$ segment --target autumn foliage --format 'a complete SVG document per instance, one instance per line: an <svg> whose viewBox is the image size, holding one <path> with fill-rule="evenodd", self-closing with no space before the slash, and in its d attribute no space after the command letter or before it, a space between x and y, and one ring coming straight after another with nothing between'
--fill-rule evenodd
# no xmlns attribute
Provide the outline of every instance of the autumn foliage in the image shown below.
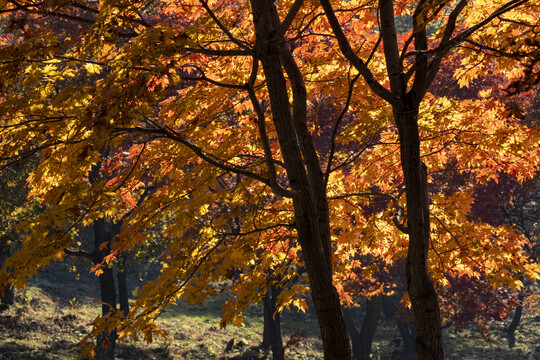
<svg viewBox="0 0 540 360"><path fill-rule="evenodd" d="M120 234L113 239L104 262L114 263L122 252L144 243L154 230L152 224L164 224L162 235L170 240L159 278L143 288L127 316L120 312L95 320L93 335L116 329L120 340L166 336L154 321L165 307L181 299L196 304L219 292L232 291L225 306L222 324L243 325L242 311L250 304L260 302L270 285L282 287L277 308L292 306L306 310L305 296L311 290L321 326L326 358L344 359L350 356L339 303L354 303L353 297L392 293L394 279L384 271L407 258L408 282L416 281L414 266L426 267L424 278L451 298L455 287L481 283L486 292L522 288L525 281L538 281L540 267L526 250L531 243L511 225L490 223L472 214L482 184L510 176L517 184L535 176L540 162L540 132L509 109L502 89L515 93L531 89L538 81L539 1L276 1L49 1L4 1L0 1L0 20L5 30L0 34L0 166L6 170L36 153L41 161L29 177L30 198L39 200L45 210L22 224L28 233L21 248L7 260L0 274L0 284L22 287L36 271L78 249L76 234L99 219L124 222ZM408 159L407 135L416 131L418 156ZM395 18L415 20L404 32L390 31ZM424 244L425 259L415 262L409 244ZM486 86L469 96L458 94L484 78ZM371 284L362 291L349 292L353 278ZM415 194L413 173L423 178L421 195ZM421 206L422 228L412 224ZM440 85L454 81L454 91L444 91ZM322 318L329 307L337 320ZM107 176L92 180L91 176L96 169ZM214 285L233 279L225 289Z"/></svg>

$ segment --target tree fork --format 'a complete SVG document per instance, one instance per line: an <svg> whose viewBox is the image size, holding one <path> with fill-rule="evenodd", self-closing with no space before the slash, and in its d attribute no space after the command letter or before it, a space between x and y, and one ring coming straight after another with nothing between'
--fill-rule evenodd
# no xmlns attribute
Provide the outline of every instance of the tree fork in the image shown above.
<svg viewBox="0 0 540 360"><path fill-rule="evenodd" d="M302 251L312 291L312 296L321 332L325 360L351 360L350 343L341 308L339 296L332 282L332 274L331 255L325 249L325 244L330 242L330 234L320 230L326 228L320 222L330 223L328 213L321 214L318 210L325 207L316 205L316 199L326 200L325 194L315 194L317 189L306 172L306 160L302 157L297 131L299 127L294 125L287 91L286 80L283 72L280 42L275 35L280 25L277 11L272 1L266 0L251 0L256 36L256 51L258 58L262 63L267 82L273 119L278 137L289 182L296 194L293 198L293 205L298 238ZM306 122L305 118L295 118L294 122ZM322 172L318 173L322 184Z"/></svg>

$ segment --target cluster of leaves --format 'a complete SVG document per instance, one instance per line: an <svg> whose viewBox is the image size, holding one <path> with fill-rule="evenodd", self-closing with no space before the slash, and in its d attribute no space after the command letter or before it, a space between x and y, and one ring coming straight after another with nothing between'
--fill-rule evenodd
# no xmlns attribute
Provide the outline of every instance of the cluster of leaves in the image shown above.
<svg viewBox="0 0 540 360"><path fill-rule="evenodd" d="M76 233L99 218L125 223L106 260L114 261L118 254L147 241L156 223L163 224L163 236L169 239L159 278L143 287L127 318L120 313L96 320L94 334L117 328L120 339L165 335L155 324L157 314L181 297L194 304L228 288L233 295L224 308L224 323L242 324L242 310L251 303L260 301L272 283L284 289L278 301L280 309L290 304L304 310L307 278L296 232L282 143L273 121L267 77L258 64L252 11L247 1L139 1L65 2L0 1L1 21L9 26L1 35L0 160L6 163L39 151L42 160L30 177L30 196L49 206L25 225L30 230L21 250L10 258L0 276L0 284L25 285L26 279L51 261L64 259L66 249L76 246ZM329 199L335 284L345 301L351 298L343 282L362 269L358 277L374 279L375 270L391 267L406 256L408 239L402 231L407 219L400 159L400 146L390 107L372 93L361 90L359 74L343 56L318 1L285 1L274 4L286 26L283 33L306 82L308 133L314 140L320 167L326 170L326 195ZM450 278L486 281L493 287L521 288L523 276L536 281L539 277L538 264L525 255L528 241L513 228L470 219L477 185L506 173L520 181L535 176L540 157L540 133L510 116L504 101L491 98L487 89L482 99L462 99L428 93L422 103L419 122L422 158L428 170L433 250L429 254L429 269L436 284L455 288ZM460 86L467 86L485 70L494 66L512 81L527 71L511 57L485 62L485 54L505 43L504 52L535 58L536 25L524 31L519 23L536 24L533 13L540 6L534 1L530 11L515 11L508 15L515 19L484 27L470 39L471 48L460 48L461 66L454 72ZM358 56L366 59L374 78L387 87L389 80L377 30L378 18L371 1L339 2L339 18ZM459 29L481 22L505 2L475 1L463 14ZM453 15L442 10L449 2L437 2L424 8L426 22L441 22ZM407 51L414 28L397 36L405 68L414 70L413 55ZM410 17L415 1L396 3L397 16ZM98 181L88 178L95 167L110 175ZM449 181L451 172L469 180L458 186ZM433 30L434 47L445 37L443 30ZM391 291L391 285L370 290L362 296ZM218 290L212 284L233 278L232 285ZM532 40L511 44L518 35ZM153 193L139 202L148 186Z"/></svg>

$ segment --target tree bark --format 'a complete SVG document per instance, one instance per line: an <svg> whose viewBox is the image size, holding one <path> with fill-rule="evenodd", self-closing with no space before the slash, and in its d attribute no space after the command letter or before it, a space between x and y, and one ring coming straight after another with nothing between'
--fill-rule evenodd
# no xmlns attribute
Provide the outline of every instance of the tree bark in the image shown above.
<svg viewBox="0 0 540 360"><path fill-rule="evenodd" d="M272 348L273 360L284 360L284 349L282 340L280 320L280 313L275 310L277 310L276 303L280 290L276 286L272 285L268 290L263 299L264 317L264 321L263 342L262 347L266 349Z"/></svg>
<svg viewBox="0 0 540 360"><path fill-rule="evenodd" d="M270 99L272 114L290 186L294 192L293 201L296 228L310 283L314 305L320 327L325 359L347 360L351 358L350 344L341 308L339 296L332 282L332 265L329 227L329 215L323 211L328 208L325 191L318 186L324 183L317 156L310 149L309 144L312 140L308 134L299 134L306 119L302 109L306 104L299 104L305 97L301 79L294 79L293 95L294 120L291 110L285 76L283 72L282 61L283 57L288 57L281 44L282 40L275 37L280 24L276 8L271 0L251 0L256 36L256 56L262 63ZM294 61L287 64L288 68L294 71ZM294 73L289 75L298 76Z"/></svg>
<svg viewBox="0 0 540 360"><path fill-rule="evenodd" d="M419 359L443 359L442 335L440 315L437 296L435 289L428 273L427 262L430 237L430 217L427 189L427 171L420 159L420 142L418 124L418 107L414 105L405 107L405 111L394 109L394 115L400 138L401 160L405 182L407 210L407 218L409 241L406 270L407 285L417 327L416 348Z"/></svg>
<svg viewBox="0 0 540 360"><path fill-rule="evenodd" d="M398 306L398 300L391 296L387 296L383 298L383 308L386 315L395 320L403 342L403 351L399 353L397 358L404 360L413 360L417 358L415 347L415 341L416 332L415 328L410 325L415 325L407 322L397 316Z"/></svg>
<svg viewBox="0 0 540 360"><path fill-rule="evenodd" d="M116 293L113 268L105 267L102 274L99 277L101 295L102 309L102 316L105 316L116 311ZM98 336L95 354L95 360L113 360L117 336L116 332L109 333L105 331Z"/></svg>

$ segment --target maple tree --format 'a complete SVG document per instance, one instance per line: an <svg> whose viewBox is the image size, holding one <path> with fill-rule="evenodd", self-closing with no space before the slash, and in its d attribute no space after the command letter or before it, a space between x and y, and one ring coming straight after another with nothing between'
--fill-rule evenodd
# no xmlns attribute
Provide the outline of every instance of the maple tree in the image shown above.
<svg viewBox="0 0 540 360"><path fill-rule="evenodd" d="M165 335L154 323L161 310L181 297L194 304L217 292L211 285L238 270L242 272L229 288L233 294L224 307L223 323L242 324L242 311L249 303L261 301L271 286L279 286L278 310L291 304L304 310L308 279L327 359L349 359L351 352L340 303L352 301L342 281L358 266L357 255L370 253L389 264L407 255L409 294L418 326L417 350L420 358L442 358L439 311L434 285L450 286L447 276L484 276L495 286L520 287L520 277L538 278L538 265L522 256L525 240L512 229L469 220L473 184L507 172L521 180L532 176L538 164L538 133L509 117L503 103L485 99L466 101L432 95L428 91L445 53L467 41L462 66L456 74L464 86L478 70L491 65L484 53L504 51L498 66L517 79L534 54L537 2L429 1L380 2L278 1L225 2L219 1L168 1L36 2L0 1L2 20L10 31L1 35L1 160L9 163L39 151L43 160L30 178L31 194L49 207L41 214L27 222L30 233L19 251L9 258L0 276L0 282L22 286L37 269L64 257L73 244L78 227L104 221L124 223L101 262L106 265L149 236L149 227L158 219L167 224L163 232L170 240L160 278L144 287L127 315L117 312L96 320L93 335L117 332L119 339ZM449 192L443 180L436 185L431 179L457 163L459 172L471 174L471 183ZM397 37L393 18L412 14L413 28ZM115 149L115 161L101 162L103 149ZM111 177L88 181L95 166ZM161 185L136 207L147 185ZM430 43L426 28L432 24L437 29ZM363 268L362 276L372 276L374 268ZM516 33L529 40L515 43ZM362 77L372 92L360 86Z"/></svg>
<svg viewBox="0 0 540 360"><path fill-rule="evenodd" d="M450 51L463 43L469 44L468 52L477 54L467 57L462 64L463 72L460 76L460 85L467 85L477 74L474 68L478 66L489 66L483 58L490 52L507 54L510 59L516 55L530 60L525 62L535 64L538 56L535 44L538 40L535 30L539 20L530 14L538 11L538 3L523 1L471 2L467 1L449 2L418 1L411 4L394 2L390 0L379 1L377 11L371 22L380 25L377 43L372 47L376 50L381 41L386 65L386 76L383 81L377 80L373 73L353 49L329 0L320 0L342 52L362 76L371 90L392 107L394 121L398 132L407 203L407 232L409 236L407 263L408 292L413 306L418 332L416 342L419 359L444 359L442 344L441 322L437 297L427 266L431 233L428 185L428 168L422 160L421 141L422 130L419 119L422 101L429 95L428 91L439 70L442 59ZM399 38L396 33L395 17L412 14L412 27L407 33ZM529 40L519 44L514 41L508 46L500 34L510 35L514 30ZM428 40L427 29L431 22L442 23L432 42ZM512 11L526 6L529 11ZM365 21L367 12L360 17ZM415 48L409 51L411 43ZM385 87L387 81L390 88Z"/></svg>

